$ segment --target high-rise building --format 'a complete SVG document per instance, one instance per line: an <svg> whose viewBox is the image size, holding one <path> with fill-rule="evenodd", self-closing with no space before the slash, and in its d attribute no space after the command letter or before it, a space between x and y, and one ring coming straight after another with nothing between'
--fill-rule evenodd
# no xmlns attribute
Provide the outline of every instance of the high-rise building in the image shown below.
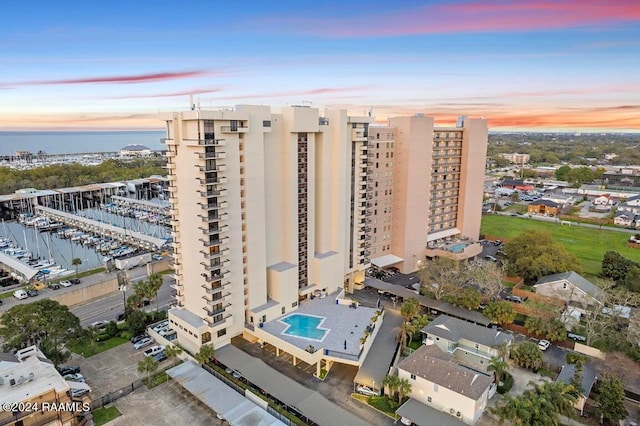
<svg viewBox="0 0 640 426"><path fill-rule="evenodd" d="M317 292L329 294L343 288L348 292L364 281L364 273L374 259L385 259L383 263L397 264L405 271L414 271L424 259L429 242L452 237L478 238L480 220L487 131L486 120L465 120L452 128L434 128L433 119L422 116L393 118L387 126L373 125L372 117L351 117L343 110L327 110L322 116L317 108L302 106L286 107L275 113L269 106L239 106L232 110L216 111L194 109L187 112L160 114L166 125L167 162L174 243L174 266L178 306L170 311L169 318L181 344L193 350L210 341L218 348L245 331L296 310L299 302Z"/></svg>

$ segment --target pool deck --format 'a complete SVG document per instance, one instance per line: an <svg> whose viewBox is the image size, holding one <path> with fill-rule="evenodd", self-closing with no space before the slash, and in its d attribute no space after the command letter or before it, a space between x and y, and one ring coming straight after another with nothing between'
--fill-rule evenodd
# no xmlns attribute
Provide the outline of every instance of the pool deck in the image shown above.
<svg viewBox="0 0 640 426"><path fill-rule="evenodd" d="M264 324L263 330L274 336L303 350L312 345L317 349L321 348L342 353L358 356L360 352L360 341L377 310L373 308L361 307L354 309L346 305L336 304L336 293L321 299L319 298L302 302L296 310ZM282 333L289 326L278 320L295 313L312 315L326 318L320 327L329 330L322 341L294 336ZM380 319L375 325L380 327Z"/></svg>

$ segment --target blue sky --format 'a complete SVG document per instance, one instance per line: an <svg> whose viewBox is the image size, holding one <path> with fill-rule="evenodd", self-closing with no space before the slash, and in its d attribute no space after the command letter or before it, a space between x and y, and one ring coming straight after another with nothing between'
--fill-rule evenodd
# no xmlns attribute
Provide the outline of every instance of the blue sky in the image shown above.
<svg viewBox="0 0 640 426"><path fill-rule="evenodd" d="M422 112L436 117L438 123L450 124L458 114L486 117L492 130L640 131L640 4L637 0L507 1L328 1L265 2L141 1L85 1L4 3L0 29L0 130L77 129L160 129L157 112L186 109L190 93L203 108L221 108L243 103L285 105L309 102L318 107L345 108L357 116L371 109L379 121L389 116Z"/></svg>

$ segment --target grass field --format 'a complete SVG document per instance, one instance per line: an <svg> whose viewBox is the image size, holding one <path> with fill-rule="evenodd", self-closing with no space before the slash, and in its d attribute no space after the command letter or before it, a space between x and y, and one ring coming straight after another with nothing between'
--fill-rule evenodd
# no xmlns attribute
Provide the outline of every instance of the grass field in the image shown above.
<svg viewBox="0 0 640 426"><path fill-rule="evenodd" d="M526 231L535 230L547 231L553 235L554 240L563 245L567 251L576 256L581 263L585 277L590 278L598 276L601 270L601 262L605 251L615 251L633 261L640 262L640 250L625 246L631 234L615 231L593 229L579 226L575 224L571 226L533 220L523 217L515 217L496 215L489 215L482 218L481 234L499 237L505 241L513 238Z"/></svg>
<svg viewBox="0 0 640 426"><path fill-rule="evenodd" d="M97 409L93 411L93 419L96 426L101 426L120 416L121 414L118 409L114 405L109 407L104 407Z"/></svg>
<svg viewBox="0 0 640 426"><path fill-rule="evenodd" d="M102 342L94 342L96 343L87 342L86 340L72 343L67 345L67 348L74 353L78 354L84 357L89 357L125 343L129 342L129 340L123 338L117 337L113 337L109 339Z"/></svg>

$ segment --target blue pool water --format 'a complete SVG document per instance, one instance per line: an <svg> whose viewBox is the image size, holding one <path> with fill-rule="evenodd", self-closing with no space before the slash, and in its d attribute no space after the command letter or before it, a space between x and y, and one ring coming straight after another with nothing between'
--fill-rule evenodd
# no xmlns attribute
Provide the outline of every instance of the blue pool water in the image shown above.
<svg viewBox="0 0 640 426"><path fill-rule="evenodd" d="M322 341L329 330L328 329L320 328L320 324L326 319L323 317L314 316L303 314L292 314L280 320L279 321L289 326L281 333L310 340Z"/></svg>
<svg viewBox="0 0 640 426"><path fill-rule="evenodd" d="M449 251L457 253L462 252L467 245L468 244L462 243L458 243L460 244L456 244L450 247L449 246Z"/></svg>

